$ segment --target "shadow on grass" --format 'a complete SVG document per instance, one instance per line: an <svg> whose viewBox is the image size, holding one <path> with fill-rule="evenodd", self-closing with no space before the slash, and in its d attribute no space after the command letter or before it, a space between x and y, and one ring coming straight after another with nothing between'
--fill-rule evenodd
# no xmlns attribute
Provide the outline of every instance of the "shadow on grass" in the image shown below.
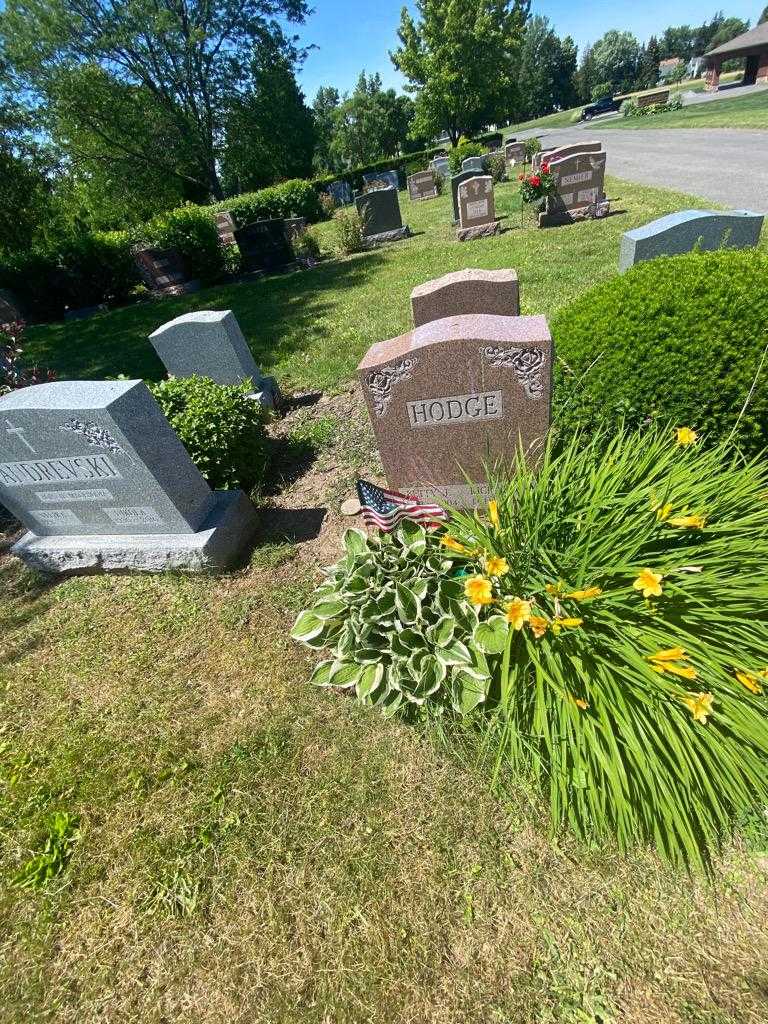
<svg viewBox="0 0 768 1024"><path fill-rule="evenodd" d="M349 260L335 260L319 264L312 270L269 276L251 282L210 287L195 294L149 302L117 310L82 321L52 324L30 329L24 346L27 361L50 368L67 379L98 379L121 375L159 381L165 377L165 370L148 339L149 333L182 313L205 309L233 309L259 367L267 371L281 359L304 347L305 334L311 334L316 320L331 306L325 295L359 286L380 266L383 256L375 250Z"/></svg>
<svg viewBox="0 0 768 1024"><path fill-rule="evenodd" d="M257 548L269 544L294 543L302 543L316 538L319 534L327 514L327 509L323 507L288 509L266 506L259 509L259 518L260 524L256 542Z"/></svg>

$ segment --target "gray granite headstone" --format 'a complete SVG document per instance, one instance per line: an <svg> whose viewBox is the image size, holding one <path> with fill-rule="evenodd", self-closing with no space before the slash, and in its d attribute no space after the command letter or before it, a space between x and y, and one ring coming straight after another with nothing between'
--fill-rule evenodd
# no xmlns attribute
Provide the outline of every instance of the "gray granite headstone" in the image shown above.
<svg viewBox="0 0 768 1024"><path fill-rule="evenodd" d="M546 196L544 210L538 214L538 225L544 227L565 224L578 220L607 216L609 206L604 190L604 181L606 162L606 152L590 153L579 152L560 159L550 158L549 168L554 180L554 190Z"/></svg>
<svg viewBox="0 0 768 1024"><path fill-rule="evenodd" d="M483 159L482 157L470 157L462 160L461 171L470 171L476 174L482 174L484 170Z"/></svg>
<svg viewBox="0 0 768 1024"><path fill-rule="evenodd" d="M685 253L697 248L703 251L712 251L722 247L741 248L756 246L759 241L765 215L745 210L728 211L686 210L657 219L642 227L627 232L622 235L619 259L619 269L622 273L635 264L661 256Z"/></svg>
<svg viewBox="0 0 768 1024"><path fill-rule="evenodd" d="M138 569L145 570L222 568L234 560L255 529L255 510L242 491L212 492L142 381L83 382L56 382L20 389L0 398L0 502L30 530L11 550L28 564L46 572L60 572Z"/></svg>
<svg viewBox="0 0 768 1024"><path fill-rule="evenodd" d="M207 377L220 384L238 384L249 379L260 402L267 407L274 407L276 400L276 386L273 378L264 377L254 360L245 338L232 311L201 310L181 315L161 326L148 337L170 376L186 378L193 376Z"/></svg>
<svg viewBox="0 0 768 1024"><path fill-rule="evenodd" d="M352 187L347 181L343 180L332 182L328 185L327 190L338 205L348 205L352 203L353 197Z"/></svg>
<svg viewBox="0 0 768 1024"><path fill-rule="evenodd" d="M367 184L371 184L375 182L384 182L395 189L399 189L399 176L397 170L382 170L380 171L363 173L363 179Z"/></svg>
<svg viewBox="0 0 768 1024"><path fill-rule="evenodd" d="M436 157L430 162L430 166L435 172L445 179L450 178L450 166L448 157Z"/></svg>
<svg viewBox="0 0 768 1024"><path fill-rule="evenodd" d="M355 198L356 208L362 224L362 232L366 244L376 244L380 242L396 240L410 236L409 226L403 226L398 197L396 188L388 187L367 192Z"/></svg>

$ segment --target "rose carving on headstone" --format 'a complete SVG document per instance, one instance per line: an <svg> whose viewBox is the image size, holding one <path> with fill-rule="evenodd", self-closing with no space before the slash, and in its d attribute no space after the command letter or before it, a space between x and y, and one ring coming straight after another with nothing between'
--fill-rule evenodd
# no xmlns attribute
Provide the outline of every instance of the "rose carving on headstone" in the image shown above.
<svg viewBox="0 0 768 1024"><path fill-rule="evenodd" d="M535 399L542 397L544 390L542 371L545 365L545 355L542 349L502 348L494 346L485 346L480 350L484 357L494 366L505 366L514 370L518 380L528 397Z"/></svg>
<svg viewBox="0 0 768 1024"><path fill-rule="evenodd" d="M418 361L415 357L403 360L394 366L384 367L373 372L368 375L365 382L366 386L373 396L375 413L379 418L384 416L390 401L392 388L394 384L402 380L409 379L412 371Z"/></svg>

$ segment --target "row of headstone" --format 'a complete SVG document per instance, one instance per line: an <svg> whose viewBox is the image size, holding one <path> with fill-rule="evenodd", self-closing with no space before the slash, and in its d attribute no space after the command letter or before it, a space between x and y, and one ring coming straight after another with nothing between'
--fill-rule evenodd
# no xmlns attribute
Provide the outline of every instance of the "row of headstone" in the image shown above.
<svg viewBox="0 0 768 1024"><path fill-rule="evenodd" d="M619 260L619 271L624 272L637 263L663 256L675 255L694 251L713 251L722 248L744 248L758 245L765 215L746 210L727 211L685 210L655 220L644 226L624 233L621 240Z"/></svg>
<svg viewBox="0 0 768 1024"><path fill-rule="evenodd" d="M391 187L373 190L356 197L355 204L362 227L363 242L368 247L374 247L383 243L409 238L411 234L408 224L403 226L397 188Z"/></svg>
<svg viewBox="0 0 768 1024"><path fill-rule="evenodd" d="M544 316L520 316L517 278L513 271L467 271L451 274L416 288L412 295L414 330L371 347L359 365L358 374L389 486L423 500L468 507L487 497L486 468L513 463L519 450L535 461L550 426L553 344Z"/></svg>
<svg viewBox="0 0 768 1024"><path fill-rule="evenodd" d="M490 175L479 175L460 183L457 190L459 221L457 235L458 241L468 241L483 237L500 233L501 229L500 223L495 216L495 209L493 179Z"/></svg>

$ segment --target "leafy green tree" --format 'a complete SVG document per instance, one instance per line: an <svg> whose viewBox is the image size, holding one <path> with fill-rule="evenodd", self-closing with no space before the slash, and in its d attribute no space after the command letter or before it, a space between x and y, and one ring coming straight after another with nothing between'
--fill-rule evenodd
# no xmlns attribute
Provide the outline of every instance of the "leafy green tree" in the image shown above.
<svg viewBox="0 0 768 1024"><path fill-rule="evenodd" d="M0 252L13 252L27 248L51 216L53 183L52 178L53 167L52 154L37 141L25 109L8 95L0 94Z"/></svg>
<svg viewBox="0 0 768 1024"><path fill-rule="evenodd" d="M763 10L759 18L758 17L757 25L762 24L768 21L768 4Z"/></svg>
<svg viewBox="0 0 768 1024"><path fill-rule="evenodd" d="M454 146L462 134L470 134L491 123L507 120L516 103L519 51L531 0L416 0L417 20L412 17L407 8L402 9L398 37L401 45L389 56L409 82L407 90L415 96L414 133L433 138L446 129Z"/></svg>
<svg viewBox="0 0 768 1024"><path fill-rule="evenodd" d="M275 19L301 23L308 12L305 0L66 0L8 0L0 16L0 49L8 62L11 78L19 90L35 97L42 109L54 105L64 77L88 66L97 67L121 88L143 90L151 99L159 123L174 139L165 156L147 131L134 135L136 107L130 102L104 106L83 95L79 104L79 118L108 148L122 151L165 174L188 179L191 185L217 198L224 194L218 171L229 110L249 87L254 49L268 40L291 51ZM179 169L178 158L182 150L185 156ZM76 100L70 95L70 109Z"/></svg>
<svg viewBox="0 0 768 1024"><path fill-rule="evenodd" d="M383 90L379 74L368 76L363 70L352 94L344 99L333 112L333 132L330 146L332 159L337 163L354 166L370 163L381 158L398 155L403 151L413 117L413 103L407 96L398 96L394 89Z"/></svg>
<svg viewBox="0 0 768 1024"><path fill-rule="evenodd" d="M526 25L520 50L519 61L518 93L519 97L516 115L520 120L528 120L572 105L574 98L573 76L576 70L576 46L568 36L562 43L553 30L547 18L538 15L529 19Z"/></svg>
<svg viewBox="0 0 768 1024"><path fill-rule="evenodd" d="M657 36L651 36L645 46L641 48L638 61L636 84L637 89L648 89L656 85L659 79L660 51Z"/></svg>
<svg viewBox="0 0 768 1024"><path fill-rule="evenodd" d="M733 39L737 36L749 30L749 22L736 17L732 17L724 20L713 34L709 41L707 49L713 49Z"/></svg>
<svg viewBox="0 0 768 1024"><path fill-rule="evenodd" d="M700 28L695 28L687 25L672 27L667 27L661 37L659 43L660 59L664 60L677 57L687 61L693 56L697 55L695 51L698 46L705 46L705 35Z"/></svg>
<svg viewBox="0 0 768 1024"><path fill-rule="evenodd" d="M595 80L592 85L606 82L611 84L614 92L623 92L632 89L636 78L640 53L639 43L632 33L610 30L592 46L591 58L594 63Z"/></svg>
<svg viewBox="0 0 768 1024"><path fill-rule="evenodd" d="M578 102L586 103L590 101L593 88L598 84L597 74L593 54L592 47L588 44L583 51L581 61L575 76L575 84Z"/></svg>
<svg viewBox="0 0 768 1024"><path fill-rule="evenodd" d="M296 81L293 65L281 47L268 41L258 48L254 56L252 75L247 94L233 104L227 122L222 162L222 177L225 190L228 194L254 190L285 179L311 176L315 134L314 118Z"/></svg>
<svg viewBox="0 0 768 1024"><path fill-rule="evenodd" d="M316 170L322 172L332 172L340 169L336 164L331 152L331 147L335 125L334 116L340 104L340 97L337 89L330 86L323 86L318 90L312 107L315 125L315 142L314 165Z"/></svg>

